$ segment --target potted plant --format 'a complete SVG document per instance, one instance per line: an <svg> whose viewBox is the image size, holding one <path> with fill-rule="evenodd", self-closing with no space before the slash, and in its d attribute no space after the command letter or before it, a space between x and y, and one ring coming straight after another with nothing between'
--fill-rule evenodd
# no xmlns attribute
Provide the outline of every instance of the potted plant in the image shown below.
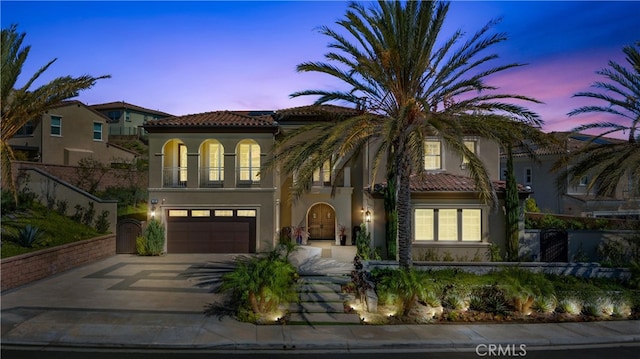
<svg viewBox="0 0 640 359"><path fill-rule="evenodd" d="M339 225L339 232L340 244L341 246L345 246L346 244L346 226L343 225Z"/></svg>
<svg viewBox="0 0 640 359"><path fill-rule="evenodd" d="M301 245L306 245L309 237L309 232L305 230L305 226L295 226L297 227L292 227L291 232L292 239L295 238L296 242L296 244Z"/></svg>

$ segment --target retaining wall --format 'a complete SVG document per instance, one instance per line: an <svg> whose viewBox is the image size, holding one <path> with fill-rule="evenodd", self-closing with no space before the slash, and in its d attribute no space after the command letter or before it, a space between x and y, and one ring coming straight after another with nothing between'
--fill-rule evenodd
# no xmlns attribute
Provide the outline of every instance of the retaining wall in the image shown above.
<svg viewBox="0 0 640 359"><path fill-rule="evenodd" d="M486 274L503 268L516 267L529 270L533 272L541 272L550 274L565 275L570 275L587 278L600 278L627 279L631 276L629 270L625 268L615 268L603 267L596 263L564 263L532 262L413 262L414 268L422 270L431 270L458 269L463 271L480 275ZM370 270L374 268L397 268L399 263L390 261L364 261L365 269Z"/></svg>
<svg viewBox="0 0 640 359"><path fill-rule="evenodd" d="M87 263L111 256L116 254L116 237L114 233L103 236L71 243L3 259L0 262L1 284L1 292L10 289L80 266Z"/></svg>

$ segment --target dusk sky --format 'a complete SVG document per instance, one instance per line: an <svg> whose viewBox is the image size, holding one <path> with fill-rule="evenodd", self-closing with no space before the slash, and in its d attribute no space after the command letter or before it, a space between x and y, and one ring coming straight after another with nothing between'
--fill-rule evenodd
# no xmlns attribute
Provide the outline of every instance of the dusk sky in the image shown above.
<svg viewBox="0 0 640 359"><path fill-rule="evenodd" d="M330 39L317 33L317 26L326 25L336 28L335 21L341 19L348 5L343 1L251 2L196 1L192 2L145 1L139 2L65 2L1 1L1 28L18 23L18 32L26 32L25 44L33 46L18 86L51 59L58 58L36 85L63 75L112 75L111 79L101 80L92 88L81 93L77 99L89 105L115 101L122 101L178 115L218 110L272 110L311 104L315 97L289 98L290 93L301 90L335 88L341 85L325 75L295 72L296 65L302 62L323 60ZM471 35L490 20L501 17L503 22L494 27L494 32L506 32L510 39L491 50L501 56L493 65L516 62L529 64L488 78L488 83L500 87L502 92L531 96L546 103L542 105L529 105L546 123L545 130L569 130L579 124L593 121L603 116L584 115L569 119L566 113L591 101L572 97L575 92L588 90L593 82L603 79L594 72L605 67L610 59L628 67L621 48L640 40L640 2L595 2L452 1L444 33L447 37L458 28Z"/></svg>

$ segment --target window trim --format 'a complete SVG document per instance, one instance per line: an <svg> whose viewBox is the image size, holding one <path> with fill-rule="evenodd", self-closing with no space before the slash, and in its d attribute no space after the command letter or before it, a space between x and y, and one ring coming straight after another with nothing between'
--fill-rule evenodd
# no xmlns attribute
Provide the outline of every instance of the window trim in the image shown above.
<svg viewBox="0 0 640 359"><path fill-rule="evenodd" d="M58 137L62 137L62 116L52 115L50 117L50 131L49 129L50 136ZM54 126L53 121L55 119L59 120L59 124ZM54 135L53 130L54 128L57 128L59 133Z"/></svg>
<svg viewBox="0 0 640 359"><path fill-rule="evenodd" d="M236 172L237 170L237 184L254 185L260 184L260 179L259 175L262 165L261 155L262 157L262 149L258 142L252 139L246 139L238 142L236 147L237 159L236 163L237 165ZM241 148L244 145L249 146L249 150L247 154L247 160L248 166L241 166L243 159ZM257 156L258 162L257 164L253 163L254 155L252 149L255 145L258 151ZM244 171L248 171L248 179L242 179L242 175Z"/></svg>
<svg viewBox="0 0 640 359"><path fill-rule="evenodd" d="M96 141L103 141L103 130L104 124L100 122L93 122L93 140ZM96 125L99 125L100 127L99 131L96 131ZM99 133L99 138L96 138L96 134Z"/></svg>
<svg viewBox="0 0 640 359"><path fill-rule="evenodd" d="M533 172L531 167L525 167L523 171L524 173L523 183L526 185L531 185L532 183Z"/></svg>
<svg viewBox="0 0 640 359"><path fill-rule="evenodd" d="M485 228L484 218L485 214L485 209L481 206L445 206L431 207L419 206L412 209L413 215L412 219L413 223L413 244L420 244L437 243L446 244L458 244L463 243L467 244L483 242L483 231ZM440 210L456 210L456 226L455 230L457 239L453 240L449 239L441 239ZM464 211L475 210L479 211L479 239L470 240L470 239L465 240L465 232ZM431 218L432 222L431 225L425 225L432 230L430 237L428 234L427 239L417 239L418 235L418 227L416 215L421 210L428 210L432 211Z"/></svg>
<svg viewBox="0 0 640 359"><path fill-rule="evenodd" d="M444 165L443 156L443 145L441 140L436 138L426 138L423 143L423 169L429 171L438 171L444 168L443 163ZM426 146L429 142L438 144L438 154L433 154L427 155L427 146ZM437 158L437 167L427 168L427 158Z"/></svg>

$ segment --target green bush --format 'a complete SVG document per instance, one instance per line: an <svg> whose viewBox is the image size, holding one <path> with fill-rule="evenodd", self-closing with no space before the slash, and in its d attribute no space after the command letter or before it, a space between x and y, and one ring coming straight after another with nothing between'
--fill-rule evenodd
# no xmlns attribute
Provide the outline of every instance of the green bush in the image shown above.
<svg viewBox="0 0 640 359"><path fill-rule="evenodd" d="M360 226L360 230L357 234L356 239L357 254L362 260L366 260L375 259L379 260L380 256L378 252L371 248L371 235L372 234L368 233L366 224L362 223Z"/></svg>
<svg viewBox="0 0 640 359"><path fill-rule="evenodd" d="M139 255L146 255L155 256L160 255L164 252L165 232L162 223L155 219L152 219L145 228L144 235L136 239L136 248Z"/></svg>
<svg viewBox="0 0 640 359"><path fill-rule="evenodd" d="M287 261L285 251L277 248L269 252L263 253L255 257L238 257L235 261L237 266L232 271L223 275L221 285L217 288L217 292L224 293L231 293L230 304L236 307L236 313L240 319L253 322L262 322L265 318L265 314L276 312L282 303L298 302L298 294L295 288L298 275L294 266Z"/></svg>
<svg viewBox="0 0 640 359"><path fill-rule="evenodd" d="M511 300L516 311L522 313L528 313L536 299L542 297L549 297L555 295L555 291L552 282L541 273L536 273L520 268L507 268L498 273L499 282L501 287L504 291L506 296Z"/></svg>
<svg viewBox="0 0 640 359"><path fill-rule="evenodd" d="M379 277L376 289L378 296L384 298L383 302L390 301L394 302L398 309L398 315L401 317L407 317L416 303L418 299L423 300L429 297L428 293L436 291L433 281L429 280L427 272L422 271L411 268L409 269L399 269L386 272Z"/></svg>
<svg viewBox="0 0 640 359"><path fill-rule="evenodd" d="M106 210L103 210L100 215L96 220L95 225L96 230L100 233L107 233L109 229L110 225L110 221L109 223L108 218L110 212Z"/></svg>

